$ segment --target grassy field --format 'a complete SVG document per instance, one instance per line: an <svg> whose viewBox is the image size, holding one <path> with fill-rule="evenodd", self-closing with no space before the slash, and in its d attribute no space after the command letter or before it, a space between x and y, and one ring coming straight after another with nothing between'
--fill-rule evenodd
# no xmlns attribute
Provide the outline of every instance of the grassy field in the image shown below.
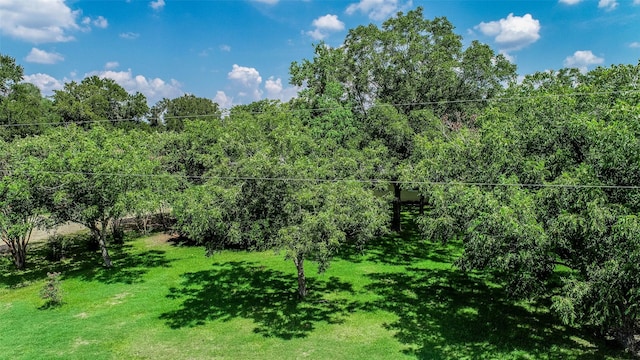
<svg viewBox="0 0 640 360"><path fill-rule="evenodd" d="M278 359L284 358L333 359L584 359L625 358L624 354L580 330L560 325L543 303L525 303L509 301L502 288L487 276L461 273L451 265L460 250L460 244L454 243L444 246L427 242L407 232L403 237L388 236L372 243L363 255L346 248L325 274L317 275L312 265L307 267L311 293L304 302L297 301L295 267L273 252L252 253L225 251L207 259L202 248L172 243L163 235L128 240L125 245L114 250L115 269L102 269L98 253L82 251L80 242L69 258L59 263L49 263L37 258L41 253L35 251L28 271L16 273L7 259L0 259L0 358L15 359ZM47 271L61 271L64 305L45 309L39 296Z"/></svg>

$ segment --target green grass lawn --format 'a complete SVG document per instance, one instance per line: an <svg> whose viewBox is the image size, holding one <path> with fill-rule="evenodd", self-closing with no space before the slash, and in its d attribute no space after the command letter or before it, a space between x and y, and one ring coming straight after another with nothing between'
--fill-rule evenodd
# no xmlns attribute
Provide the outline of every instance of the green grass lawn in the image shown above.
<svg viewBox="0 0 640 360"><path fill-rule="evenodd" d="M207 258L202 248L166 242L161 235L129 240L122 247L113 249L114 269L102 269L98 253L82 251L80 243L61 263L48 263L38 257L43 255L34 249L28 271L14 272L8 259L0 259L0 359L275 359L288 358L331 359L570 359L626 358L625 354L579 330L561 325L543 303L514 302L508 299L503 289L487 276L461 273L451 265L460 251L460 243L434 244L407 233L403 237L389 236L372 243L363 254L345 249L325 274L317 275L312 263L306 268L311 292L305 301L298 301L296 294L295 266L273 252L254 253L226 251ZM39 296L47 271L61 271L64 305L45 309Z"/></svg>

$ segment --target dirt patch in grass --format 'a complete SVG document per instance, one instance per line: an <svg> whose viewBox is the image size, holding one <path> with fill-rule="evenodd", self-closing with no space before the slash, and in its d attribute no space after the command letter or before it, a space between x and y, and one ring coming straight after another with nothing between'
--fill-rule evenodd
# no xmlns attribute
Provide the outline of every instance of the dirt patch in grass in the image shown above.
<svg viewBox="0 0 640 360"><path fill-rule="evenodd" d="M87 228L80 224L71 222L69 222L52 229L44 230L38 229L34 229L29 242L32 243L44 242L50 237L55 234L60 235L69 235L79 233L87 230ZM0 243L0 255L8 251L8 247L5 243Z"/></svg>
<svg viewBox="0 0 640 360"><path fill-rule="evenodd" d="M109 305L118 305L123 303L125 298L131 295L131 293L127 292L123 292L125 293L121 293L114 296L111 301L108 302Z"/></svg>
<svg viewBox="0 0 640 360"><path fill-rule="evenodd" d="M51 236L55 234L60 235L68 235L77 233L88 229L86 227L78 223L68 222L57 227L53 229L46 230L34 229L34 230L31 236L31 242L43 241L47 239Z"/></svg>
<svg viewBox="0 0 640 360"><path fill-rule="evenodd" d="M166 244L170 242L178 237L178 235L166 233L157 233L152 235L145 238L144 239L145 244L149 246L157 246Z"/></svg>

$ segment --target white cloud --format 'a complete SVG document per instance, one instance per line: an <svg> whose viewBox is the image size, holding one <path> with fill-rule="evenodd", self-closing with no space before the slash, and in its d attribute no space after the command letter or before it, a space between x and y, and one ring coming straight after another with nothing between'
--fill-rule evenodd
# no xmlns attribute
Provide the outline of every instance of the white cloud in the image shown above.
<svg viewBox="0 0 640 360"><path fill-rule="evenodd" d="M278 94L282 91L283 87L282 82L280 78L275 79L271 76L265 83L265 87L268 96Z"/></svg>
<svg viewBox="0 0 640 360"><path fill-rule="evenodd" d="M632 48L640 48L640 42L633 42L629 44L629 47ZM640 0L637 0L639 1L640 1Z"/></svg>
<svg viewBox="0 0 640 360"><path fill-rule="evenodd" d="M101 78L108 78L113 80L130 93L139 92L145 95L149 103L154 103L165 97L168 98L174 98L182 95L181 85L177 80L172 79L167 82L159 78L148 78L142 75L133 75L130 68L126 71L111 71L113 70L95 71L84 75L91 76L95 75Z"/></svg>
<svg viewBox="0 0 640 360"><path fill-rule="evenodd" d="M64 85L64 81L61 81L47 74L39 73L35 73L37 74L25 75L23 79L24 82L31 83L37 86L41 91L43 95L47 96L52 95L54 90L59 90L63 89Z"/></svg>
<svg viewBox="0 0 640 360"><path fill-rule="evenodd" d="M73 10L65 4L65 0L0 0L0 34L10 36L22 40L34 43L67 42L75 39L71 33L75 31L90 31L91 27L108 28L108 20L101 15L94 19L87 17L78 20L82 10Z"/></svg>
<svg viewBox="0 0 640 360"><path fill-rule="evenodd" d="M223 91L217 91L216 95L213 100L215 102L223 109L227 109L233 106L233 98L226 95L227 94Z"/></svg>
<svg viewBox="0 0 640 360"><path fill-rule="evenodd" d="M98 16L98 18L92 20L92 24L97 27L100 28L104 29L108 27L108 23L107 19L102 16Z"/></svg>
<svg viewBox="0 0 640 360"><path fill-rule="evenodd" d="M283 85L282 78L270 77L264 82L264 88L262 88L263 80L257 69L248 67L239 66L234 64L232 71L228 73L228 78L232 81L226 89L228 91L218 91L214 99L220 105L227 108L235 105L254 101L261 100L266 92L265 98L281 100L282 101L288 101L296 96L301 89L299 87ZM232 96L228 95L229 93L236 94Z"/></svg>
<svg viewBox="0 0 640 360"><path fill-rule="evenodd" d="M88 31L90 30L90 25L92 25L96 27L104 29L108 27L108 20L102 16L97 17L99 18L92 19L89 17L84 17L81 22L81 24L85 25L85 29L84 27L83 30Z"/></svg>
<svg viewBox="0 0 640 360"><path fill-rule="evenodd" d="M619 4L618 4L617 0L599 0L598 7L599 8L604 9L607 11L611 11L617 8Z"/></svg>
<svg viewBox="0 0 640 360"><path fill-rule="evenodd" d="M315 19L311 24L316 28L311 31L307 31L306 34L316 40L321 40L328 36L330 32L334 32L344 30L345 26L343 22L339 20L337 15L328 14Z"/></svg>
<svg viewBox="0 0 640 360"><path fill-rule="evenodd" d="M253 68L240 66L235 63L232 68L232 71L228 73L228 79L232 80L237 83L241 84L243 88L243 91L239 92L239 96L251 96L251 98L255 100L259 100L262 95L262 91L259 87L262 82L262 78L259 73L257 69Z"/></svg>
<svg viewBox="0 0 640 360"><path fill-rule="evenodd" d="M219 47L221 51L226 52L231 52L231 46L224 44L223 45L219 45L221 46Z"/></svg>
<svg viewBox="0 0 640 360"><path fill-rule="evenodd" d="M64 0L0 0L0 33L18 39L34 43L63 42L74 40L74 37L68 33L80 29L80 26L75 22L80 13L79 10L74 11L65 4Z"/></svg>
<svg viewBox="0 0 640 360"><path fill-rule="evenodd" d="M412 1L410 0L400 7L398 0L360 0L360 2L351 4L347 7L346 12L349 16L356 12L360 12L368 15L369 18L373 20L383 20L394 14L394 13L403 9L412 7Z"/></svg>
<svg viewBox="0 0 640 360"><path fill-rule="evenodd" d="M320 29L332 31L340 31L345 28L345 24L339 20L337 15L328 14L315 19L312 23L313 26Z"/></svg>
<svg viewBox="0 0 640 360"><path fill-rule="evenodd" d="M316 29L312 31L307 31L306 34L315 40L321 40L323 39L328 35L318 29Z"/></svg>
<svg viewBox="0 0 640 360"><path fill-rule="evenodd" d="M484 35L494 37L494 41L500 46L502 51L512 51L519 50L537 41L540 37L539 33L541 28L539 20L533 18L531 14L526 14L523 16L514 16L512 12L506 18L496 21L482 22L474 28L481 31Z"/></svg>
<svg viewBox="0 0 640 360"><path fill-rule="evenodd" d="M593 54L591 50L581 50L576 52L571 56L567 57L564 61L564 67L579 68L583 72L587 71L588 66L593 65L601 64L604 62L604 58L600 58Z"/></svg>
<svg viewBox="0 0 640 360"><path fill-rule="evenodd" d="M598 8L605 9L603 10L610 11L616 9L619 5L618 1L616 0L599 0L598 4ZM559 4L560 3L568 5L574 5L579 3L583 1L584 0L559 0ZM639 5L640 4L640 0L633 0L633 4L635 5Z"/></svg>
<svg viewBox="0 0 640 360"><path fill-rule="evenodd" d="M270 5L274 5L278 3L280 1L278 0L253 0L253 1Z"/></svg>
<svg viewBox="0 0 640 360"><path fill-rule="evenodd" d="M301 88L294 86L285 88L282 83L281 78L271 77L265 81L265 89L267 94L267 98L280 100L284 102L288 101L293 98L296 97Z"/></svg>
<svg viewBox="0 0 640 360"><path fill-rule="evenodd" d="M155 1L151 1L150 4L149 4L152 9L158 11L162 10L166 4L165 5L165 0L153 0Z"/></svg>
<svg viewBox="0 0 640 360"><path fill-rule="evenodd" d="M241 82L246 86L251 86L258 85L262 82L262 78L259 73L257 69L253 68L240 66L235 63L232 68L232 71L228 73L228 78L232 80L236 80Z"/></svg>
<svg viewBox="0 0 640 360"><path fill-rule="evenodd" d="M105 69L114 69L120 66L119 62L115 61L110 61L105 64Z"/></svg>
<svg viewBox="0 0 640 360"><path fill-rule="evenodd" d="M27 56L26 59L27 62L37 63L44 64L54 64L64 60L64 58L61 54L53 52L49 52L34 47Z"/></svg>
<svg viewBox="0 0 640 360"><path fill-rule="evenodd" d="M501 54L510 62L514 64L516 63L516 57L512 55L507 53L508 52L501 51L500 54Z"/></svg>
<svg viewBox="0 0 640 360"><path fill-rule="evenodd" d="M640 0L634 0L633 3L633 5L640 5Z"/></svg>
<svg viewBox="0 0 640 360"><path fill-rule="evenodd" d="M137 39L140 35L139 33L129 32L125 32L127 33L123 33L119 34L119 37L124 39L131 40Z"/></svg>

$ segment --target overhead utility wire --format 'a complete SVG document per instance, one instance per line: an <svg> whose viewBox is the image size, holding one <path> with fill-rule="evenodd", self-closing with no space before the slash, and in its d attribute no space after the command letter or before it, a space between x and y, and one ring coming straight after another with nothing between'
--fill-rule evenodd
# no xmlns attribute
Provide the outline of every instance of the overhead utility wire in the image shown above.
<svg viewBox="0 0 640 360"><path fill-rule="evenodd" d="M168 177L207 180L213 179L222 180L253 181L307 182L320 182L324 183L337 182L376 183L419 185L446 186L457 186L500 187L554 188L605 189L640 190L640 185L604 185L582 184L532 183L507 183L485 182L458 182L454 181L450 182L438 181L407 181L380 179L355 179L339 178L333 179L311 178L279 177L225 176L209 176L166 174L140 174L89 172L59 171L34 171L31 173L42 174L65 175L82 175L105 176L128 177L153 178L166 178ZM0 173L5 172L9 172L12 170L6 169L0 169Z"/></svg>
<svg viewBox="0 0 640 360"><path fill-rule="evenodd" d="M498 97L486 99L468 99L416 102L387 104L385 103L371 105L371 108L379 107L383 107L427 105L438 105L468 103L491 102L522 100L540 98L551 98L572 97L594 95L634 94L640 94L640 90L617 90L618 91L572 93L562 94L547 94L531 96ZM74 121L31 123L7 124L0 124L0 128L33 126L54 125L86 124L97 123L108 123L138 121L143 120L140 118L128 118L124 119L115 119L111 120L107 119L94 120ZM234 108L228 108L220 109L220 113L196 115L172 116L165 116L161 119L182 119L198 117L209 117L218 116L222 113L227 113ZM295 113L298 112L321 111L327 111L341 109L341 107L336 106L334 107L328 107L301 109L284 109L283 112ZM250 114L262 114L267 113L267 111L251 111ZM147 119L154 119L157 117L148 117Z"/></svg>

